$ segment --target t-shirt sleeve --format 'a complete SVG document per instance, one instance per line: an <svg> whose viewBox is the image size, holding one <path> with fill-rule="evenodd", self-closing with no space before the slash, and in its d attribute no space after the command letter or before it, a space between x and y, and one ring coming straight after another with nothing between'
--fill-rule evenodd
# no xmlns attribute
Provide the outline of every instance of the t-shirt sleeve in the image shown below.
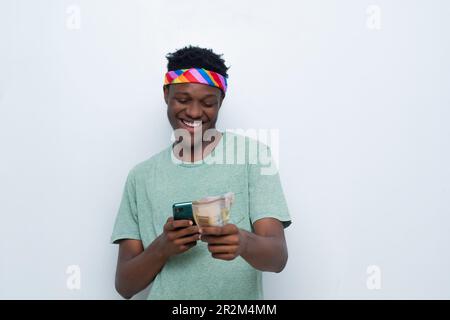
<svg viewBox="0 0 450 320"><path fill-rule="evenodd" d="M264 157L258 157L256 164L248 164L249 177L248 181L249 185L249 203L250 219L252 223L260 219L269 217L278 219L286 229L291 223L291 219L282 187L279 174L273 159L270 148L262 143L258 143L258 154ZM266 159L264 165L259 159Z"/></svg>
<svg viewBox="0 0 450 320"><path fill-rule="evenodd" d="M118 213L117 214L111 238L111 243L117 243L118 240L125 239L132 239L141 240L139 229L139 225L137 205L136 196L136 184L133 170L131 170L127 178L124 189Z"/></svg>

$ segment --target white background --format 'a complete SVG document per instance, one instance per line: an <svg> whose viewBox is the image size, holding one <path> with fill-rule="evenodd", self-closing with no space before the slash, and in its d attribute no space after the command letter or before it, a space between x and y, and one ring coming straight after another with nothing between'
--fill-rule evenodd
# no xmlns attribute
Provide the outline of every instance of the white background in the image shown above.
<svg viewBox="0 0 450 320"><path fill-rule="evenodd" d="M265 298L281 299L350 298L450 298L450 143L450 44L450 5L448 1L377 0L243 1L153 1L102 1L0 0L0 262L0 298L119 299L113 287L117 249L109 240L128 169L165 147L171 134L161 90L166 63L165 54L190 43L211 48L223 55L230 67L229 91L220 114L219 128L280 129L279 170L294 223L286 230L290 262L281 274L264 273ZM67 266L78 265L81 271L81 290L67 289ZM367 268L373 264L381 269L381 289L369 290ZM381 29L373 29L373 16L368 5L377 5L381 10Z"/></svg>

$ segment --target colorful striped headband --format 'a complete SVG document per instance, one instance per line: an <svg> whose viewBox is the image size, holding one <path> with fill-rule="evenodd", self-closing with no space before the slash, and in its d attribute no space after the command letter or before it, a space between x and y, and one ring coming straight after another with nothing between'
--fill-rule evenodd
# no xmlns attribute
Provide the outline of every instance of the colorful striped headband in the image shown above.
<svg viewBox="0 0 450 320"><path fill-rule="evenodd" d="M205 84L211 86L216 87L220 89L225 93L227 88L227 78L218 73L201 68L191 68L189 69L182 69L170 71L165 74L164 86L165 85L181 83L196 83Z"/></svg>

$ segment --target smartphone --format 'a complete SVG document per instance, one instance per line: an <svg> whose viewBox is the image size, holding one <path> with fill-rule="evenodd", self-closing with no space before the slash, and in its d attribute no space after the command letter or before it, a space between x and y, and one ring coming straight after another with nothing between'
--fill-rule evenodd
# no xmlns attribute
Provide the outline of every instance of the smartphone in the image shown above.
<svg viewBox="0 0 450 320"><path fill-rule="evenodd" d="M182 219L192 220L194 225L196 224L194 219L193 216L192 206L192 202L181 202L173 204L173 214L174 220L184 220Z"/></svg>

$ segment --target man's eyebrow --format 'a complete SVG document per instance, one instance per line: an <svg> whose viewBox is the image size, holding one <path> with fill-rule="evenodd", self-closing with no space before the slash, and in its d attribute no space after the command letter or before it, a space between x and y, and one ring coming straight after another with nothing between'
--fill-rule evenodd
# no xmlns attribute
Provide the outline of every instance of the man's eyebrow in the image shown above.
<svg viewBox="0 0 450 320"><path fill-rule="evenodd" d="M204 98L213 97L215 97L216 99L217 95L213 94L208 94L204 96Z"/></svg>

